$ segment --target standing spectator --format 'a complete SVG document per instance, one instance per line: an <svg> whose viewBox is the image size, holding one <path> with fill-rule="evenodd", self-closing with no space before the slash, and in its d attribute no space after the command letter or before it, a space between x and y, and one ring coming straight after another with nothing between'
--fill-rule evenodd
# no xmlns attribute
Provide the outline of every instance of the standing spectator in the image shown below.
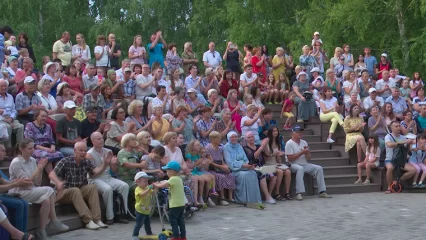
<svg viewBox="0 0 426 240"><path fill-rule="evenodd" d="M35 111L40 109L44 109L40 97L36 95L36 83L35 79L30 76L25 78L24 83L25 88L24 92L20 93L16 97L16 109L18 113L18 120L24 125L29 122L33 121L34 117Z"/></svg>
<svg viewBox="0 0 426 240"><path fill-rule="evenodd" d="M360 77L363 71L366 70L367 70L367 73L369 76L366 63L364 61L364 57L363 55L359 55L358 60L358 61L355 65L354 70L357 74L358 77Z"/></svg>
<svg viewBox="0 0 426 240"><path fill-rule="evenodd" d="M50 82L50 89L51 87L50 94L54 97L56 97L57 93L57 87L64 75L62 72L58 73L59 68L59 64L52 62L50 62L46 64L45 75L43 75L42 80L44 79L48 79Z"/></svg>
<svg viewBox="0 0 426 240"><path fill-rule="evenodd" d="M330 60L330 67L331 69L335 69L336 65L340 63L338 62L342 59L343 60L346 58L341 58L342 56L343 51L342 48L338 47L336 47L334 51L334 55ZM344 61L342 63L343 66L345 66Z"/></svg>
<svg viewBox="0 0 426 240"><path fill-rule="evenodd" d="M189 73L189 69L188 71L190 65L194 65L197 66L198 62L195 52L193 52L192 46L193 46L191 42L186 42L184 45L184 50L182 54L181 53L181 57L183 61L183 65L182 67L186 77Z"/></svg>
<svg viewBox="0 0 426 240"><path fill-rule="evenodd" d="M95 184L99 192L102 196L103 202L106 207L106 213L107 225L110 225L114 223L114 210L113 191L116 191L122 195L123 201L124 206L121 206L127 214L127 202L129 191L129 185L126 183L118 179L112 177L110 171L110 167L115 168L116 170L118 161L117 157L109 157L113 153L108 149L103 147L104 143L103 135L99 132L95 132L90 136L93 147L88 151L86 155L86 159L91 161L95 167L101 167L105 164L104 162L110 158L111 158L111 162L107 166L103 172L96 177L91 177L89 180L89 184ZM117 216L117 221L120 223L128 223L128 220L126 219L121 214Z"/></svg>
<svg viewBox="0 0 426 240"><path fill-rule="evenodd" d="M344 64L351 70L353 70L354 66L354 59L352 53L350 53L350 46L348 44L344 44L342 48L343 50L342 55L344 58Z"/></svg>
<svg viewBox="0 0 426 240"><path fill-rule="evenodd" d="M204 53L203 55L203 59L204 65L206 68L210 67L214 69L215 69L220 66L221 66L222 62L222 60L221 56L219 52L215 51L215 44L214 42L210 42L209 45L209 50Z"/></svg>
<svg viewBox="0 0 426 240"><path fill-rule="evenodd" d="M177 68L180 69L181 69L183 62L178 53L177 52L177 48L175 43L170 43L168 46L168 50L166 56L166 60L167 64L166 68L167 70L166 72L167 74L171 74L173 69ZM183 70L182 68L182 72L183 74Z"/></svg>
<svg viewBox="0 0 426 240"><path fill-rule="evenodd" d="M238 79L241 73L242 73L240 65L240 62L242 62L243 56L241 52L237 49L236 45L231 42L228 42L227 47L223 56L223 59L226 60L226 70L231 70L237 79Z"/></svg>
<svg viewBox="0 0 426 240"><path fill-rule="evenodd" d="M8 148L12 147L12 143L11 141L12 137L12 133L14 133L17 144L21 141L23 137L24 125L20 123L16 120L17 116L17 111L15 107L14 99L11 95L7 93L8 82L4 79L0 79L0 123L4 124L7 128L8 135L9 137L5 143Z"/></svg>
<svg viewBox="0 0 426 240"><path fill-rule="evenodd" d="M63 107L65 111L65 117L61 118L57 123L56 128L56 139L58 143L59 151L66 157L73 155L74 151L73 147L77 142L82 141L81 137L81 126L80 121L74 118L75 112L77 107L73 101L66 101Z"/></svg>
<svg viewBox="0 0 426 240"><path fill-rule="evenodd" d="M115 70L119 68L119 59L121 56L121 49L120 45L116 42L116 36L112 33L111 32L108 36L108 45L109 53L108 51L109 61L109 66L113 69Z"/></svg>
<svg viewBox="0 0 426 240"><path fill-rule="evenodd" d="M145 63L147 58L145 46L144 48L142 44L142 39L141 35L136 35L134 38L132 46L131 45L128 51L128 56L130 60L130 65L132 68L135 64L139 64L142 65Z"/></svg>
<svg viewBox="0 0 426 240"><path fill-rule="evenodd" d="M376 75L376 69L377 61L375 57L371 55L371 50L369 47L365 47L364 50L364 61L366 65L366 67L370 76L373 76L375 73Z"/></svg>
<svg viewBox="0 0 426 240"><path fill-rule="evenodd" d="M82 68L85 69L86 64L91 60L91 55L90 48L86 43L83 34L79 33L76 36L76 40L77 44L73 45L72 48L72 61L79 60L84 64Z"/></svg>
<svg viewBox="0 0 426 240"><path fill-rule="evenodd" d="M211 68L206 68L205 72L205 76L202 80L202 93L204 97L207 97L210 90L216 90L217 92L220 90L218 80L217 80L213 69Z"/></svg>
<svg viewBox="0 0 426 240"><path fill-rule="evenodd" d="M4 26L0 28L0 68L4 62L5 56L5 51L6 49L4 44L7 39L9 39L9 38L13 32L12 28L8 26Z"/></svg>
<svg viewBox="0 0 426 240"><path fill-rule="evenodd" d="M167 44L163 38L161 30L157 32L152 34L151 37L151 43L147 43L147 48L149 52L149 66L152 67L155 62L159 63L163 69L164 67L164 62L163 49L167 48ZM161 43L158 42L161 41Z"/></svg>
<svg viewBox="0 0 426 240"><path fill-rule="evenodd" d="M312 55L315 59L315 67L317 67L322 71L320 72L324 72L324 64L328 62L328 58L325 51L322 47L322 42L317 40L314 44L314 48L312 54Z"/></svg>
<svg viewBox="0 0 426 240"><path fill-rule="evenodd" d="M88 180L87 178L89 174L93 178L105 172L105 170L110 164L112 158L112 154L108 155L101 166L95 167L90 160L86 159L87 145L83 142L79 142L75 143L73 157L67 157L62 159L56 166L53 172L49 176L57 185L55 186L61 186L57 196L57 202L61 204L68 204L72 203L85 224L85 227L89 229L94 230L108 227L101 220L101 211L99 201L99 194L95 184L88 184ZM63 180L63 182L59 181L58 177ZM87 201L88 205L86 204L85 200Z"/></svg>
<svg viewBox="0 0 426 240"><path fill-rule="evenodd" d="M39 214L40 219L39 222L39 229L37 229L36 234L37 239L45 240L49 239L46 232L46 227L62 232L68 231L69 227L65 225L57 218L55 210L55 204L56 198L54 190L48 186L41 186L42 174L41 174L48 160L44 158L37 163L35 159L31 157L34 150L34 142L30 139L26 139L18 144L18 150L19 155L12 160L9 167L10 179L12 182L20 179L26 179L33 184L27 188L12 188L9 192L14 193L18 193L21 198L31 203L40 204L41 206ZM63 183L59 181L55 181L58 191L62 191Z"/></svg>
<svg viewBox="0 0 426 240"><path fill-rule="evenodd" d="M176 88L184 88L184 83L182 79L180 78L181 72L181 68L179 67L177 68L175 68L171 69L171 72L169 76L169 80L167 80L167 84L169 87L169 91L171 94L174 93L176 94Z"/></svg>
<svg viewBox="0 0 426 240"><path fill-rule="evenodd" d="M315 59L312 55L312 51L310 46L306 45L302 48L302 54L299 58L300 65L302 68L302 70L310 75L310 71L315 67Z"/></svg>
<svg viewBox="0 0 426 240"><path fill-rule="evenodd" d="M190 73L185 80L185 86L187 90L192 89L190 88L195 89L197 94L201 94L203 92L201 91L203 87L202 84L202 79L199 75L198 77L198 71L197 66L193 65L191 65L189 71Z"/></svg>
<svg viewBox="0 0 426 240"><path fill-rule="evenodd" d="M286 142L285 147L285 151L288 161L291 162L291 171L296 173L296 200L303 200L302 196L301 194L305 192L304 180L304 176L305 172L315 178L317 183L318 191L320 198L332 198L326 192L326 187L324 179L323 168L317 165L308 163L311 158L311 153L308 145L306 141L302 139L302 131L304 130L299 127L301 126L294 126L292 132L291 139Z"/></svg>
<svg viewBox="0 0 426 240"><path fill-rule="evenodd" d="M389 71L393 68L391 63L387 60L387 55L386 53L382 53L381 56L380 61L376 69L376 74L377 74L379 79L383 78L382 77L382 72L386 70Z"/></svg>
<svg viewBox="0 0 426 240"><path fill-rule="evenodd" d="M244 57L243 62L244 60L244 65L250 64L251 62L253 47L249 44L245 44L243 48L244 51L246 55Z"/></svg>
<svg viewBox="0 0 426 240"><path fill-rule="evenodd" d="M61 38L54 43L53 48L52 60L59 59L60 59L63 67L65 67L69 65L71 65L72 55L72 48L70 40L70 36L69 32L63 32Z"/></svg>
<svg viewBox="0 0 426 240"><path fill-rule="evenodd" d="M277 47L276 50L276 55L273 57L272 62L272 72L276 81L277 80L280 78L280 73L285 73L286 69L286 66L288 66L288 64L284 54L284 49L281 47Z"/></svg>
<svg viewBox="0 0 426 240"><path fill-rule="evenodd" d="M106 42L106 37L103 35L99 35L97 38L96 42L96 46L94 50L96 62L96 66L97 68L102 67L103 69L109 67L110 65L109 57L110 53L110 49Z"/></svg>
<svg viewBox="0 0 426 240"><path fill-rule="evenodd" d="M152 97L153 93L154 81L153 77L150 73L150 68L148 64L143 64L142 67L142 74L139 74L136 78L136 89L135 91L136 95L136 99L141 100L145 97Z"/></svg>
<svg viewBox="0 0 426 240"><path fill-rule="evenodd" d="M29 56L33 61L35 63L36 63L36 59L33 48L32 47L28 42L29 41L28 37L26 33L23 32L18 35L19 44L17 46L18 50L24 48L26 48L28 50Z"/></svg>
<svg viewBox="0 0 426 240"><path fill-rule="evenodd" d="M415 72L414 71L413 76L412 80L408 83L410 83L411 93L410 95L412 99L413 98L417 96L417 91L422 88L424 87L424 85L423 81L419 72Z"/></svg>
<svg viewBox="0 0 426 240"><path fill-rule="evenodd" d="M267 76L266 73L266 59L265 55L261 55L262 53L260 48L259 47L255 47L253 51L254 56L252 57L251 62L251 63L253 67L253 73L258 75L260 77L261 81L261 83L265 83L266 81Z"/></svg>

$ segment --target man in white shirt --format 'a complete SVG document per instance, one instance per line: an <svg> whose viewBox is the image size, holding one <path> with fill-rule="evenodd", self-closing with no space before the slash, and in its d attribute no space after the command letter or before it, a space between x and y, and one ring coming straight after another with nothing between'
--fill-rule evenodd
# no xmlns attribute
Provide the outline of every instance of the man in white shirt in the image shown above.
<svg viewBox="0 0 426 240"><path fill-rule="evenodd" d="M222 61L222 60L221 56L219 52L215 51L215 44L214 42L210 42L209 45L209 50L204 53L203 56L203 60L205 68L210 67L214 69L221 65Z"/></svg>
<svg viewBox="0 0 426 240"><path fill-rule="evenodd" d="M291 138L285 145L285 150L286 156L288 160L291 164L291 171L296 173L296 200L303 200L301 194L305 192L304 180L304 176L305 172L310 175L316 178L317 186L320 198L332 198L326 192L326 187L324 179L323 168L317 165L306 162L311 159L311 154L307 142L304 140L302 140L302 130L299 125L292 128L292 133Z"/></svg>
<svg viewBox="0 0 426 240"><path fill-rule="evenodd" d="M142 69L142 74L139 74L136 78L136 99L142 100L144 96L152 96L153 94L153 90L154 80L151 74L150 73L150 68L148 64L143 64Z"/></svg>
<svg viewBox="0 0 426 240"><path fill-rule="evenodd" d="M384 99L389 98L387 97L391 96L391 88L392 88L396 87L396 83L389 78L389 72L388 70L384 70L382 73L382 79L378 80L376 83L375 87L377 91L378 95Z"/></svg>
<svg viewBox="0 0 426 240"><path fill-rule="evenodd" d="M258 81L256 81L258 77L252 70L252 65L250 64L248 64L244 66L244 73L240 75L240 89L239 87L240 92L244 92L246 94L250 93L250 90L252 86L256 86L257 82Z"/></svg>
<svg viewBox="0 0 426 240"><path fill-rule="evenodd" d="M126 68L129 68L130 66L130 61L129 59L126 59L122 60L121 64L121 68L116 70L115 73L116 71L116 80L121 81L125 80L124 79L124 71L122 71Z"/></svg>
<svg viewBox="0 0 426 240"><path fill-rule="evenodd" d="M368 92L369 92L369 96L365 98L363 103L364 107L364 109L368 112L371 107L376 106L383 107L384 103L384 99L378 96L377 95L377 90L374 88L370 88Z"/></svg>

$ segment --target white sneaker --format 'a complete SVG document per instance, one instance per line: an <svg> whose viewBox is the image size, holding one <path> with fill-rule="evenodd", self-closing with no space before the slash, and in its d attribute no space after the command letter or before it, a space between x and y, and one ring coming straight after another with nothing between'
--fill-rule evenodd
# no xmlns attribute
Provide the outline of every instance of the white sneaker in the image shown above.
<svg viewBox="0 0 426 240"><path fill-rule="evenodd" d="M224 206L228 206L230 204L228 202L224 200L220 200L220 205Z"/></svg>
<svg viewBox="0 0 426 240"><path fill-rule="evenodd" d="M299 201L302 201L303 199L302 195L299 193L300 194L296 194L295 199Z"/></svg>
<svg viewBox="0 0 426 240"><path fill-rule="evenodd" d="M214 202L212 201L210 197L209 197L207 201L208 206L211 207L215 207L216 206Z"/></svg>
<svg viewBox="0 0 426 240"><path fill-rule="evenodd" d="M266 199L265 203L270 204L276 204L276 201L272 198L267 200Z"/></svg>
<svg viewBox="0 0 426 240"><path fill-rule="evenodd" d="M334 143L335 141L333 139L329 138L327 138L326 142L329 143Z"/></svg>
<svg viewBox="0 0 426 240"><path fill-rule="evenodd" d="M101 227L99 226L92 221L91 221L85 225L86 228L92 230L97 230Z"/></svg>
<svg viewBox="0 0 426 240"><path fill-rule="evenodd" d="M203 198L201 197L199 197L199 202L200 204L204 204Z"/></svg>
<svg viewBox="0 0 426 240"><path fill-rule="evenodd" d="M109 226L105 224L100 220L97 222L96 221L96 225L97 225L101 228L106 228Z"/></svg>

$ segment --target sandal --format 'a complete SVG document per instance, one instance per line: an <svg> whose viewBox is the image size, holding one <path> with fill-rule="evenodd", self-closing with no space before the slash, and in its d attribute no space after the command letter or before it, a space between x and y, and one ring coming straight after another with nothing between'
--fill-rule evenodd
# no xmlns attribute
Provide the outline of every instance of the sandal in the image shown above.
<svg viewBox="0 0 426 240"><path fill-rule="evenodd" d="M279 194L277 194L273 196L274 199L278 201L283 201L287 199L283 197Z"/></svg>
<svg viewBox="0 0 426 240"><path fill-rule="evenodd" d="M34 238L34 236L28 233L24 233L24 234L21 239L22 240L33 240Z"/></svg>
<svg viewBox="0 0 426 240"><path fill-rule="evenodd" d="M293 200L293 199L290 194L291 193L286 193L284 197L286 200Z"/></svg>

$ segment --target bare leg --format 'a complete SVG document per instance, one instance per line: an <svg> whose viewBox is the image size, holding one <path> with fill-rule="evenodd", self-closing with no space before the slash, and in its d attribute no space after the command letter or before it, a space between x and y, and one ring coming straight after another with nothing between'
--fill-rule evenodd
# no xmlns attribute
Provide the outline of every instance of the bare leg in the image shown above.
<svg viewBox="0 0 426 240"><path fill-rule="evenodd" d="M371 169L377 168L375 167L377 166L373 163L370 163L366 164L366 180L370 180L371 176Z"/></svg>
<svg viewBox="0 0 426 240"><path fill-rule="evenodd" d="M290 193L291 177L291 173L290 169L288 169L284 171L284 176L285 190L285 194Z"/></svg>
<svg viewBox="0 0 426 240"><path fill-rule="evenodd" d="M275 176L271 179L270 180L270 181L268 185L268 191L271 196L272 194L272 193L276 185L277 179L277 177Z"/></svg>
<svg viewBox="0 0 426 240"><path fill-rule="evenodd" d="M195 204L199 205L197 204L199 204L198 199L198 195L199 183L198 185L199 181L198 176L192 176L193 184L193 189L195 201Z"/></svg>
<svg viewBox="0 0 426 240"><path fill-rule="evenodd" d="M24 233L20 231L10 224L9 220L7 218L0 222L0 226L1 226L8 232L9 232L13 240L14 239L22 239ZM29 238L32 239L34 238Z"/></svg>
<svg viewBox="0 0 426 240"><path fill-rule="evenodd" d="M55 194L52 194L50 197L50 206L49 215L50 221L54 221L57 220L56 212L55 207L56 198Z"/></svg>
<svg viewBox="0 0 426 240"><path fill-rule="evenodd" d="M49 173L53 170L53 166L52 163L47 163L44 169L49 176Z"/></svg>
<svg viewBox="0 0 426 240"><path fill-rule="evenodd" d="M233 190L229 189L227 189L228 193L228 198L229 200L233 200Z"/></svg>
<svg viewBox="0 0 426 240"><path fill-rule="evenodd" d="M275 195L279 195L280 193L280 189L281 185L284 175L284 174L283 170L277 168L276 175L277 173L276 180L275 191Z"/></svg>
<svg viewBox="0 0 426 240"><path fill-rule="evenodd" d="M417 171L415 167L414 167L410 164L406 163L404 167L404 171L407 171L402 175L401 180L405 180L410 178L411 177L416 174L416 170Z"/></svg>
<svg viewBox="0 0 426 240"><path fill-rule="evenodd" d="M41 204L40 213L40 229L44 230L49 221L49 215L51 206L51 202L49 197L48 199L44 200Z"/></svg>
<svg viewBox="0 0 426 240"><path fill-rule="evenodd" d="M394 168L392 163L388 163L387 165L386 163L386 170L387 168L386 174L386 178L388 186L388 190L390 190L390 186L392 185L393 177L393 172Z"/></svg>
<svg viewBox="0 0 426 240"><path fill-rule="evenodd" d="M203 195L205 184L205 183L204 179L200 176L198 176L199 182L199 192L197 197L202 200L203 199Z"/></svg>
<svg viewBox="0 0 426 240"><path fill-rule="evenodd" d="M266 201L267 200L270 200L272 198L271 195L270 195L268 190L266 178L264 178L259 182L260 188L262 192L265 196Z"/></svg>
<svg viewBox="0 0 426 240"><path fill-rule="evenodd" d="M360 161L357 165L358 180L361 180L362 176L361 177L362 173L362 164ZM367 178L368 180L368 177Z"/></svg>

